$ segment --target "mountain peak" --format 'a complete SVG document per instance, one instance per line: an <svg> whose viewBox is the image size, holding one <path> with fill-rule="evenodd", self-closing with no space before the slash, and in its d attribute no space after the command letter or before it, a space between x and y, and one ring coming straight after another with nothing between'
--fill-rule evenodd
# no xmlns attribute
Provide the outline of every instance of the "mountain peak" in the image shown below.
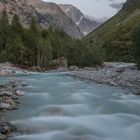
<svg viewBox="0 0 140 140"><path fill-rule="evenodd" d="M71 18L73 22L75 22L82 32L82 34L85 36L86 35L92 31L99 26L99 23L95 22L97 21L91 20L90 19L85 17L85 16L79 9L74 6L70 4L61 4L59 5L60 7L67 16Z"/></svg>
<svg viewBox="0 0 140 140"><path fill-rule="evenodd" d="M67 33L71 36L75 38L81 38L82 36L82 34L78 26L67 16L57 4L45 2L41 0L2 0L4 1L0 1L0 13L2 12L5 7L10 21L11 21L13 16L17 13L21 20L21 23L26 27L28 27L30 23L32 16L34 16L37 20L38 24L43 28L47 29L50 25L51 26L55 28L61 28Z"/></svg>

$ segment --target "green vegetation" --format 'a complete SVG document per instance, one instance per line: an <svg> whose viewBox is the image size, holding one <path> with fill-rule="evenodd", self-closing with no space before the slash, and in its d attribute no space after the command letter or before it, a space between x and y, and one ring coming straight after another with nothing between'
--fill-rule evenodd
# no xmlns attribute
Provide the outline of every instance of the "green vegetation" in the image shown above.
<svg viewBox="0 0 140 140"><path fill-rule="evenodd" d="M103 55L102 51L98 48L89 47L87 46L79 40L73 39L62 30L60 29L54 29L50 27L49 29L41 29L38 25L35 18L33 17L30 24L29 28L23 28L23 27L18 16L16 14L13 18L10 24L9 25L8 17L5 10L1 15L0 22L0 62L5 62L7 61L16 64L24 66L36 66L46 68L48 68L52 66L52 60L56 59L62 56L66 58L68 61L68 65L87 66L91 66L95 65L102 64L103 60L102 53Z"/></svg>
<svg viewBox="0 0 140 140"><path fill-rule="evenodd" d="M131 62L135 62L135 56L134 43L132 38L132 34L135 27L140 24L140 2L139 0L135 0L134 3L129 6L128 4L116 15L108 21L106 22L93 32L86 36L83 41L87 44L91 44L93 47L97 47L100 43L100 47L106 49L107 59L106 61L116 61Z"/></svg>
<svg viewBox="0 0 140 140"><path fill-rule="evenodd" d="M135 55L138 66L140 67L140 24L134 31L133 37L135 49Z"/></svg>

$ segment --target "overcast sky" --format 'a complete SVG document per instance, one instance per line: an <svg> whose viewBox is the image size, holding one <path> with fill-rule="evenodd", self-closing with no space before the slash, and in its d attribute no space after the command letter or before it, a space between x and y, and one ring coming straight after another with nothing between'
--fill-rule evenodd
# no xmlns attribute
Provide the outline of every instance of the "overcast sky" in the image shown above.
<svg viewBox="0 0 140 140"><path fill-rule="evenodd" d="M77 7L86 15L88 15L95 18L110 17L114 15L116 12L117 14L118 9L121 7L122 3L123 3L127 0L43 0L49 2L54 2L60 4L72 4Z"/></svg>

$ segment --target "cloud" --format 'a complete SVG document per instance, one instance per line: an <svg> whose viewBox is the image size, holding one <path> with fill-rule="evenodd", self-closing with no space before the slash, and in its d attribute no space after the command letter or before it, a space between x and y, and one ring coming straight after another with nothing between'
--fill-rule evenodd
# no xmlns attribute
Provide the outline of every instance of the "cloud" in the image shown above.
<svg viewBox="0 0 140 140"><path fill-rule="evenodd" d="M45 0L43 1L50 2L54 2L60 4L71 4L75 6L83 12L84 14L97 19L101 19L103 18L104 20L104 17L108 17L109 18L116 14L121 6L123 5L121 4L127 0Z"/></svg>

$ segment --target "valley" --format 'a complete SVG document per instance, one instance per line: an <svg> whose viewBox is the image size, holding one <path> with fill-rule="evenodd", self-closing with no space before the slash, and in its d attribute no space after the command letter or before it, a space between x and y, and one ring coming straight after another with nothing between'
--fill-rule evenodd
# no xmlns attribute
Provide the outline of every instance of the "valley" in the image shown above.
<svg viewBox="0 0 140 140"><path fill-rule="evenodd" d="M100 1L94 1L80 2L78 7L73 3L62 3L58 0L55 4L52 0L49 1L35 0L0 0L0 140L92 140L139 140L140 117L140 113L139 109L140 105L140 17L140 0L130 0L117 2L108 0ZM92 10L91 15L86 15L83 9L90 10L92 4L96 4ZM116 9L119 13L109 18L108 10L113 14ZM107 16L101 17L102 9ZM107 21L102 19L108 19Z"/></svg>

